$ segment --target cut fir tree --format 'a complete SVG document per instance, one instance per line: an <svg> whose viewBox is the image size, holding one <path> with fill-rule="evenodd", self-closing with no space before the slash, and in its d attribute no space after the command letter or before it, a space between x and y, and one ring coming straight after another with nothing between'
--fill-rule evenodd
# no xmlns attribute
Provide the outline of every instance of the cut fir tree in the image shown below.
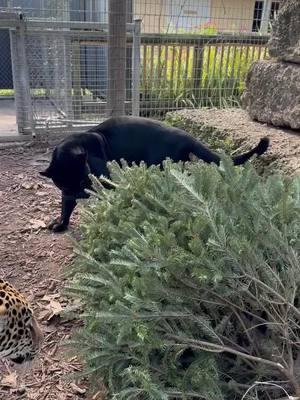
<svg viewBox="0 0 300 400"><path fill-rule="evenodd" d="M109 399L207 399L214 400L240 398L278 399L287 395L300 396L298 379L299 351L299 294L300 270L299 259L300 237L300 177L291 179L281 176L259 177L250 164L240 168L233 167L229 159L224 158L220 168L198 162L184 166L166 161L162 172L158 167L120 167L113 163L110 167L113 190L104 189L98 180L94 179L95 193L82 209L82 238L76 249L77 257L72 269L73 277L67 291L82 304L84 327L72 338L71 345L84 361L86 373L95 384L102 378L107 387Z"/></svg>

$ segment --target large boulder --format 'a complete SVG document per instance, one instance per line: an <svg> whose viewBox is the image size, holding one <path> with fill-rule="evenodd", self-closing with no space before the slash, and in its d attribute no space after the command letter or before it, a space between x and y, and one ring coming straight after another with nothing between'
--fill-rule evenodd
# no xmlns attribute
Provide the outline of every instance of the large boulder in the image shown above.
<svg viewBox="0 0 300 400"><path fill-rule="evenodd" d="M273 57L277 57L279 60L300 63L300 0L286 0L282 5L279 11L278 16L273 26L273 31L269 43L268 42L269 54Z"/></svg>
<svg viewBox="0 0 300 400"><path fill-rule="evenodd" d="M300 64L270 61L258 61L253 63L248 73L246 81L246 89L242 97L242 105L248 112L251 118L258 121L284 127L289 127L293 129L300 129Z"/></svg>

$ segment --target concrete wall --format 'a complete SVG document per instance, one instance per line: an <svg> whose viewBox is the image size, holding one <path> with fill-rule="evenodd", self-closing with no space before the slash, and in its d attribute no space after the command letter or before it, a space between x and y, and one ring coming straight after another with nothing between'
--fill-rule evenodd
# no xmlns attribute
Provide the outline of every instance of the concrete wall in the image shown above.
<svg viewBox="0 0 300 400"><path fill-rule="evenodd" d="M155 33L166 32L168 26L167 3L170 0L134 0L134 12L135 18L142 18L142 32Z"/></svg>
<svg viewBox="0 0 300 400"><path fill-rule="evenodd" d="M255 0L210 0L211 16L210 20L205 22L206 25L213 24L219 32L251 32L252 30L253 16ZM175 0L135 0L134 12L135 16L142 19L142 26L143 32L149 32L153 33L166 32L176 16L170 14L170 2ZM192 27L189 23L189 17L182 16L187 20L186 26ZM199 0L200 7L204 0ZM199 18L199 25L202 24L201 18Z"/></svg>
<svg viewBox="0 0 300 400"><path fill-rule="evenodd" d="M253 14L254 10L255 0L212 0L211 11L211 21L214 26L216 26L217 30L223 32L252 32Z"/></svg>

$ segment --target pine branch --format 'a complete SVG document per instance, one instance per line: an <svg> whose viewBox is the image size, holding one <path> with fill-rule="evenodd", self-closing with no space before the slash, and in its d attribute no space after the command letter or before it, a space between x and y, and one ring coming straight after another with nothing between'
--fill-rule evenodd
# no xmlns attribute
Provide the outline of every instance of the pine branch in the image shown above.
<svg viewBox="0 0 300 400"><path fill-rule="evenodd" d="M167 335L168 338L183 342L182 344L186 344L196 349L212 352L222 353L223 352L227 352L249 360L268 365L287 373L286 369L284 368L282 364L274 362L273 361L250 355L231 348L227 346L215 344L210 342L189 339L185 339L179 336L173 335Z"/></svg>
<svg viewBox="0 0 300 400"><path fill-rule="evenodd" d="M273 295L279 299L282 304L289 306L289 307L298 318L300 321L300 312L294 305L289 302L282 296L272 288L268 285L260 280L254 277L247 274L244 275L250 279L250 280L255 282L263 288L268 292L272 293Z"/></svg>

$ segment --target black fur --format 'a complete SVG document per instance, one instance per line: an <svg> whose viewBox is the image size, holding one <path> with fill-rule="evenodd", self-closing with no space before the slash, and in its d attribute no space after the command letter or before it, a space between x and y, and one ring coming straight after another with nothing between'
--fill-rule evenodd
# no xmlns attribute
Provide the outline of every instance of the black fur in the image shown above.
<svg viewBox="0 0 300 400"><path fill-rule="evenodd" d="M175 162L188 161L193 155L206 162L219 164L221 158L183 130L166 126L156 121L148 119L131 117L118 117L109 119L85 133L70 135L55 148L50 165L41 175L51 178L55 184L62 192L62 206L61 217L50 224L49 228L55 232L64 231L68 226L70 217L76 205L76 199L88 197L84 190L90 187L89 174L110 176L106 165L108 161L115 160L119 162L123 159L130 163L134 162L138 165L142 160L148 165L159 165L168 157ZM260 155L267 150L269 143L268 138L263 138L256 147L244 154L232 158L235 165L243 164L255 154Z"/></svg>

